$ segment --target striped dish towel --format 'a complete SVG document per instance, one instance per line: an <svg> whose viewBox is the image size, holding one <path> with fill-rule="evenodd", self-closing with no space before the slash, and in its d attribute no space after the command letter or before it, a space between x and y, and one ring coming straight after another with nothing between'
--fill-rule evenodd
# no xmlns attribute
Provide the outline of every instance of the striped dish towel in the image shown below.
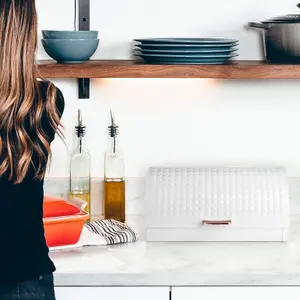
<svg viewBox="0 0 300 300"><path fill-rule="evenodd" d="M115 244L130 243L138 241L138 236L136 232L129 226L118 221L114 220L100 220L91 222L85 224L80 238L77 244L73 245L53 247L50 248L50 251L56 251L60 250L77 248L89 246L113 245Z"/></svg>
<svg viewBox="0 0 300 300"><path fill-rule="evenodd" d="M98 220L100 221L96 221L85 224L85 228L87 228L91 233L100 235L101 236L106 240L107 245L136 242L138 239L137 234L127 225L118 221L114 220Z"/></svg>

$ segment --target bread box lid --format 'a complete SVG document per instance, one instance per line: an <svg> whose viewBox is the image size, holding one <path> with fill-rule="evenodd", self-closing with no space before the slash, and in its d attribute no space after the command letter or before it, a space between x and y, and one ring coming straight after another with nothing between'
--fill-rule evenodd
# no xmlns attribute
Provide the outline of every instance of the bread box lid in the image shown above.
<svg viewBox="0 0 300 300"><path fill-rule="evenodd" d="M259 227L268 228L289 228L289 193L286 173L284 168L276 167L151 167L148 172L146 187L146 228L190 228L208 225L226 226L255 228Z"/></svg>

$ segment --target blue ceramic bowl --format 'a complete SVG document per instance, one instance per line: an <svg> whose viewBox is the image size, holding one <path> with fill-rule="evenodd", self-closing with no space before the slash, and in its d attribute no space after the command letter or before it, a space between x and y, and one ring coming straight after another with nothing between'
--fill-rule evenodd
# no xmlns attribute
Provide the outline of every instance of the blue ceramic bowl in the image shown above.
<svg viewBox="0 0 300 300"><path fill-rule="evenodd" d="M48 55L55 60L60 63L79 63L88 60L96 51L99 44L99 39L42 39L42 43L45 50Z"/></svg>
<svg viewBox="0 0 300 300"><path fill-rule="evenodd" d="M43 39L97 39L98 37L98 31L68 31L48 30L44 30L42 31Z"/></svg>

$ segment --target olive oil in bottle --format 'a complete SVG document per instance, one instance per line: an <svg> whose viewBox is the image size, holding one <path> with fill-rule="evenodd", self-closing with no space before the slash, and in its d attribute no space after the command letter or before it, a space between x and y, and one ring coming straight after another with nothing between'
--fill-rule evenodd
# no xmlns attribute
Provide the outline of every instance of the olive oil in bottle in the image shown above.
<svg viewBox="0 0 300 300"><path fill-rule="evenodd" d="M75 148L72 154L70 164L70 200L75 198L80 199L84 201L86 206L84 210L90 214L91 214L90 198L91 180L90 172L91 166L91 160L90 153L84 145L84 141L85 131L86 127L82 125L82 117L80 109L78 112L78 126L75 127L76 131L76 135L77 139Z"/></svg>
<svg viewBox="0 0 300 300"><path fill-rule="evenodd" d="M105 154L104 194L104 203L105 219L114 219L121 222L125 222L125 173L124 158L123 153L120 149L118 142L118 135L119 127L115 123L115 121L112 112L110 112L111 120L111 125L108 127L109 131L109 135L108 148Z"/></svg>

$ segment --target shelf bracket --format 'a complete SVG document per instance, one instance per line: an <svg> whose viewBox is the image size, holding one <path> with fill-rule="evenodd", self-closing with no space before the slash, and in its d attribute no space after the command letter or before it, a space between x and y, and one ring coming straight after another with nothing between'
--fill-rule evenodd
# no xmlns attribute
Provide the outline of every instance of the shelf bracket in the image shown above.
<svg viewBox="0 0 300 300"><path fill-rule="evenodd" d="M83 30L86 31L90 30L90 0L78 0L78 9L79 13L78 22L78 26L79 30ZM86 99L90 98L90 79L88 78L80 78L78 79L79 99Z"/></svg>

